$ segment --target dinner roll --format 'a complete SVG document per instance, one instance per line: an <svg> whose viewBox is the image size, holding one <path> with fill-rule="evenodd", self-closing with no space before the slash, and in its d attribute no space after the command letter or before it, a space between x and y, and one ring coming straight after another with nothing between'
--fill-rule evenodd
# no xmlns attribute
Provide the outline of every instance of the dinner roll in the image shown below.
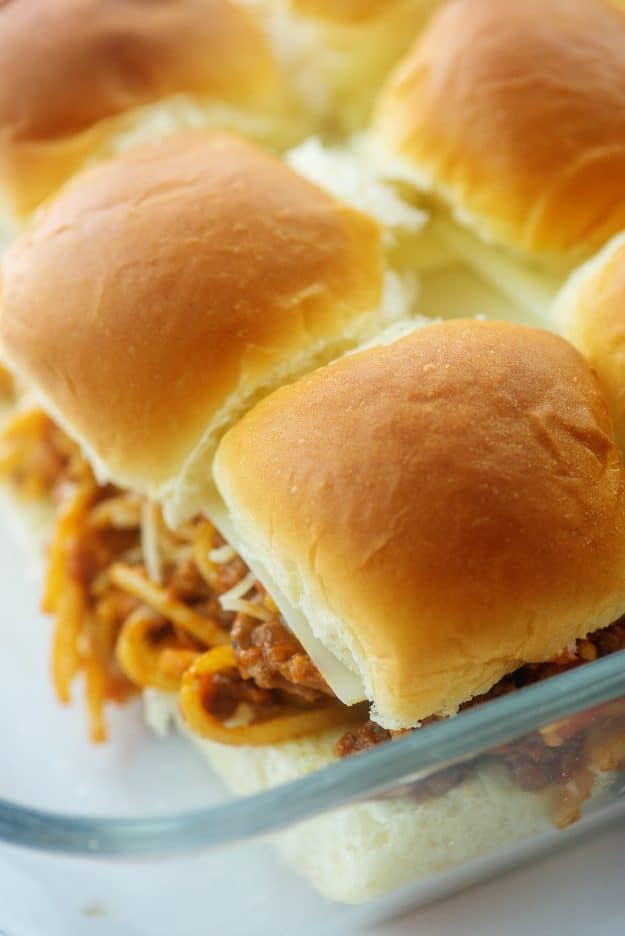
<svg viewBox="0 0 625 936"><path fill-rule="evenodd" d="M598 373L607 396L616 435L621 445L625 445L625 234L619 234L595 256L573 274L555 301L553 309L553 325L584 354Z"/></svg>
<svg viewBox="0 0 625 936"><path fill-rule="evenodd" d="M284 94L275 60L260 29L247 12L229 0L158 0L147 5L141 0L14 0L0 5L0 201L14 216L28 213L84 163L110 153L144 136L159 136L177 127L215 125L243 129L265 138L285 134Z"/></svg>
<svg viewBox="0 0 625 936"><path fill-rule="evenodd" d="M411 42L440 0L240 0L252 10L264 27L278 58L284 64L292 82L305 106L316 115L319 128L329 136L352 131L364 123L375 95L389 70L408 49Z"/></svg>
<svg viewBox="0 0 625 936"><path fill-rule="evenodd" d="M65 430L82 444L98 475L194 512L210 475L208 459L216 438L236 415L271 388L336 356L387 323L387 316L403 315L401 289L395 280L387 290L379 227L372 219L344 205L271 156L241 139L223 135L185 134L134 150L79 177L40 213L33 228L11 247L3 259L0 331L4 356L15 371L41 395L44 405Z"/></svg>
<svg viewBox="0 0 625 936"><path fill-rule="evenodd" d="M374 718L386 728L410 727L432 714L445 715L527 662L548 660L573 641L614 621L625 609L625 471L612 436L607 409L596 375L570 344L547 332L500 322L460 320L427 326L391 344L352 355L268 396L222 438L213 469L243 556L267 571L278 605L281 593L306 618L314 633L338 659L360 675Z"/></svg>
<svg viewBox="0 0 625 936"><path fill-rule="evenodd" d="M625 15L608 0L531 0L502 6L489 0L451 0L433 17L427 31L391 77L378 102L373 132L377 143L415 183L448 206L458 220L485 238L548 260L590 252L625 226Z"/></svg>

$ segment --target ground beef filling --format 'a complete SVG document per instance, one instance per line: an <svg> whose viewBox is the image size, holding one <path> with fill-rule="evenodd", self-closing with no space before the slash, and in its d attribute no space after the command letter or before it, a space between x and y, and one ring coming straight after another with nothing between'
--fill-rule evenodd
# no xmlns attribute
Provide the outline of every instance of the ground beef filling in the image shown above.
<svg viewBox="0 0 625 936"><path fill-rule="evenodd" d="M373 721L370 720L346 732L337 742L335 748L337 755L342 758L368 749L386 741L391 739L391 733Z"/></svg>
<svg viewBox="0 0 625 936"><path fill-rule="evenodd" d="M251 680L264 689L278 689L305 702L315 702L326 696L333 696L332 691L300 643L284 625L278 617L268 622L260 622L244 614L238 614L231 632L232 643L239 671L244 678Z"/></svg>
<svg viewBox="0 0 625 936"><path fill-rule="evenodd" d="M254 724L276 718L293 709L307 710L335 697L301 645L286 627L277 614L267 621L262 621L240 612L235 617L230 631L236 666L209 675L203 680L202 705L205 711L226 724Z"/></svg>
<svg viewBox="0 0 625 936"><path fill-rule="evenodd" d="M213 675L210 682L206 684L208 688L202 700L204 708L225 724L235 717L247 722L263 721L277 716L284 707L284 702L277 693L260 688L252 681L244 679L237 669L233 668Z"/></svg>
<svg viewBox="0 0 625 936"><path fill-rule="evenodd" d="M507 745L503 745L496 749L496 757L506 768L509 774L521 789L527 792L534 792L542 790L549 786L565 785L574 779L581 762L585 736L581 733L568 740L565 744L556 748L549 747L539 733L534 733L522 741Z"/></svg>

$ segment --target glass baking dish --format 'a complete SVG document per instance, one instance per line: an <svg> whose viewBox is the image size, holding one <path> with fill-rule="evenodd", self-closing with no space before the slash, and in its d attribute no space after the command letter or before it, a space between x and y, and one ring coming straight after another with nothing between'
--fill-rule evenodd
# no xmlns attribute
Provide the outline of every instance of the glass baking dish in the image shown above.
<svg viewBox="0 0 625 936"><path fill-rule="evenodd" d="M319 898L290 871L280 871L279 858L327 898L344 904L376 899L381 914L426 901L566 843L625 812L625 743L620 757L621 738L625 739L625 652L617 653L472 709L268 791L246 796L231 795L181 737L155 738L145 727L138 703L113 712L110 743L103 746L89 746L79 703L67 710L55 705L47 678L48 622L35 611L36 591L7 536L0 534L0 572L6 612L0 670L0 717L5 751L0 770L0 837L8 853L23 854L23 848L49 853L114 859L117 864L151 858L188 862L183 853L192 852L217 892L227 868L253 868L260 887L273 866L300 909ZM574 729L579 742L567 759L564 781L549 793L523 792L502 768L496 749L504 745L511 760L541 733L555 744ZM578 820L563 830L553 826L554 806L572 815L580 791L578 770L587 760L593 750L594 789ZM456 785L447 782L458 764L468 776Z"/></svg>

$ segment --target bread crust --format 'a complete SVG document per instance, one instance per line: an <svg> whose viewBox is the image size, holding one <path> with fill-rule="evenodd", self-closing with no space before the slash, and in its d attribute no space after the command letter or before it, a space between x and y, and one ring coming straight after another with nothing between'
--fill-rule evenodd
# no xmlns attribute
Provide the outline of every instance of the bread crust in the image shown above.
<svg viewBox="0 0 625 936"><path fill-rule="evenodd" d="M434 16L428 29L389 81L378 102L375 132L381 143L413 168L421 185L441 198L459 218L488 239L546 256L591 251L625 226L625 124L622 118L622 102L625 97L625 14L606 0L529 0L503 8L490 0L451 0Z"/></svg>
<svg viewBox="0 0 625 936"><path fill-rule="evenodd" d="M461 320L428 326L390 345L353 355L271 395L243 418L221 441L214 473L240 539L265 560L270 573L291 602L305 611L315 634L338 655L348 653L361 674L378 720L388 728L408 727L433 714L448 714L524 663L548 660L572 641L615 620L625 610L625 473L597 377L571 345L548 332L497 322Z"/></svg>

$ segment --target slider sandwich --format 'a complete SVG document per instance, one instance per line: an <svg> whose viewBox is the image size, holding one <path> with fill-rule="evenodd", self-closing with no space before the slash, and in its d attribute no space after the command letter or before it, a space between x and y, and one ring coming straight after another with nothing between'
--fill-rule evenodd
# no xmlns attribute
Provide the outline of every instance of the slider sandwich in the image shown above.
<svg viewBox="0 0 625 936"><path fill-rule="evenodd" d="M433 234L525 309L527 321L545 322L545 312L569 270L625 226L625 14L610 0L533 0L504 6L487 0L450 0L436 12L408 55L390 77L377 102L368 140L384 173L394 176L437 206Z"/></svg>
<svg viewBox="0 0 625 936"><path fill-rule="evenodd" d="M0 5L0 230L5 230L5 241L33 209L83 166L102 159L141 140L152 139L188 127L213 127L236 129L278 147L297 139L296 115L291 111L286 81L262 31L245 9L230 0L170 0L148 5L140 0L14 0Z"/></svg>
<svg viewBox="0 0 625 936"><path fill-rule="evenodd" d="M234 137L186 135L130 152L74 181L41 212L32 228L3 257L0 329L3 357L28 388L37 406L20 409L3 433L1 465L14 494L53 503L56 516L47 552L43 605L55 619L52 665L57 695L66 702L77 673L85 676L92 738L105 738L104 703L144 693L153 724L173 716L235 791L248 792L275 784L489 700L625 647L625 468L614 441L603 391L591 367L567 341L543 331L499 322L468 320L425 325L409 320L399 281L388 268L379 226L260 150ZM572 719L419 784L407 799L361 804L300 836L297 829L282 844L293 861L329 896L355 902L549 824L569 824L601 783L595 776L621 765L625 715L617 706L607 724L593 717ZM394 341L385 327L394 319L406 327Z"/></svg>

